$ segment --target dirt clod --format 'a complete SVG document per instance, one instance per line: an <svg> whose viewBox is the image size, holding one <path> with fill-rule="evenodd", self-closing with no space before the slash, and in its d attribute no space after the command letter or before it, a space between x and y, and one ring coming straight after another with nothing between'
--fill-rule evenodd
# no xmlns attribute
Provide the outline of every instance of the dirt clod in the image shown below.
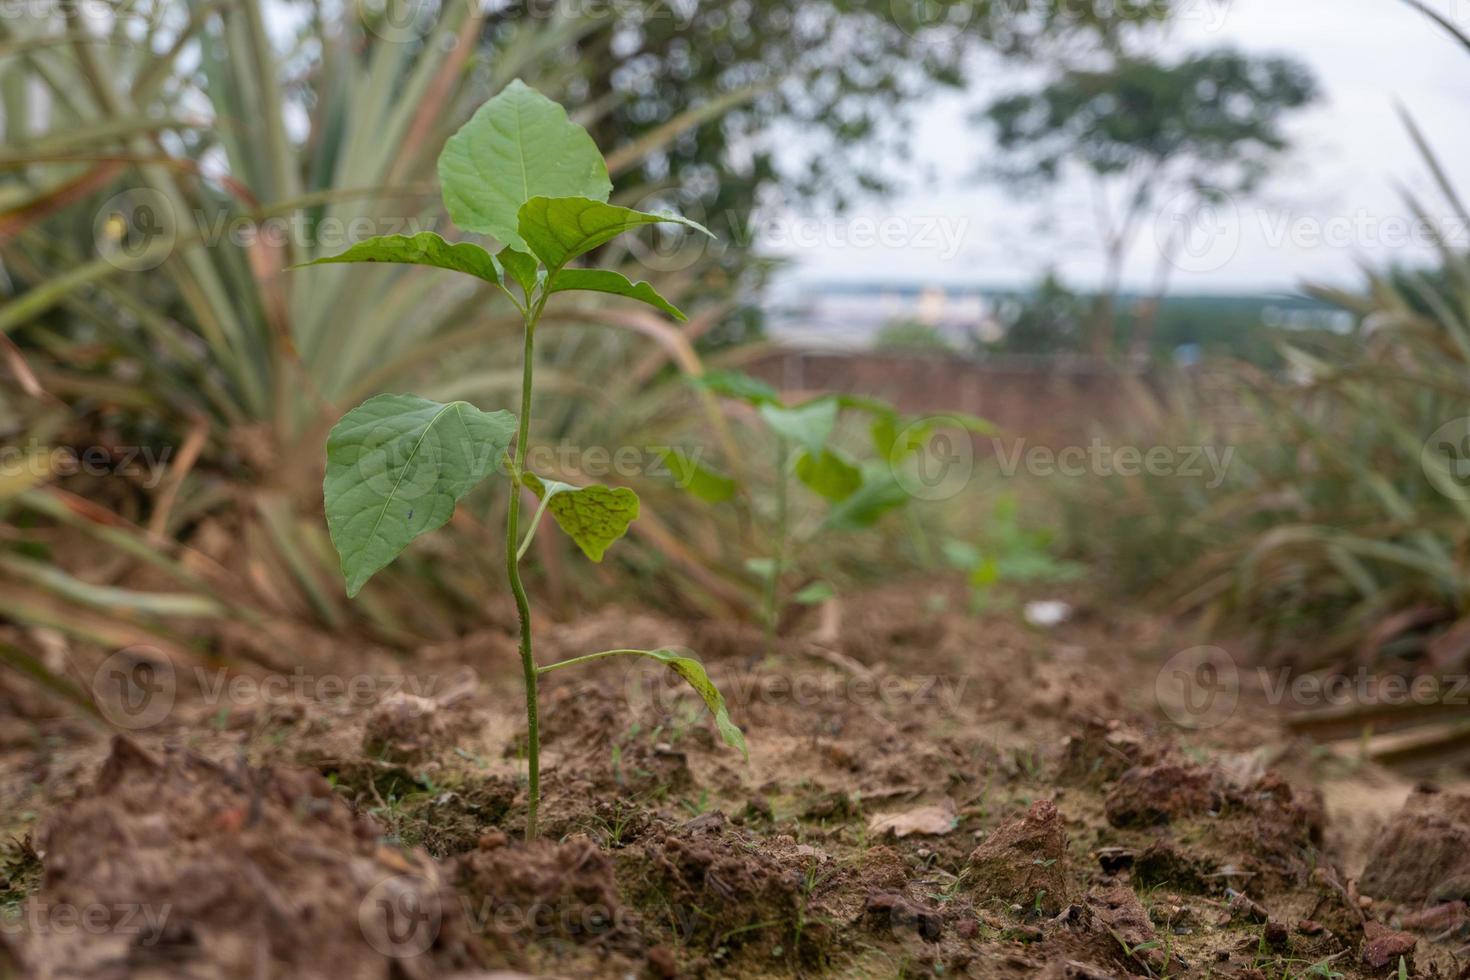
<svg viewBox="0 0 1470 980"><path fill-rule="evenodd" d="M1380 968L1396 964L1401 956L1405 959L1407 968L1412 971L1412 962L1413 952L1417 944L1417 937L1412 934L1393 930L1376 922L1370 921L1365 924L1365 936L1361 956L1363 963L1369 967Z"/></svg>
<svg viewBox="0 0 1470 980"><path fill-rule="evenodd" d="M1413 793L1379 836L1360 881L1362 891L1377 898L1406 903L1441 902L1470 898L1470 796L1442 792L1422 787Z"/></svg>
<svg viewBox="0 0 1470 980"><path fill-rule="evenodd" d="M1107 820L1116 827L1143 826L1170 822L1183 817L1200 815L1220 809L1221 798L1212 773L1200 767L1165 763L1151 766L1136 767L1125 772L1108 794L1105 801Z"/></svg>
<svg viewBox="0 0 1470 980"><path fill-rule="evenodd" d="M1048 801L1037 801L1031 805L1024 817L1001 826L972 852L969 859L970 885L978 895L987 898L994 897L1026 906L1034 906L1047 915L1056 915L1068 900L1066 869L1067 840L1060 816L1054 804Z"/></svg>

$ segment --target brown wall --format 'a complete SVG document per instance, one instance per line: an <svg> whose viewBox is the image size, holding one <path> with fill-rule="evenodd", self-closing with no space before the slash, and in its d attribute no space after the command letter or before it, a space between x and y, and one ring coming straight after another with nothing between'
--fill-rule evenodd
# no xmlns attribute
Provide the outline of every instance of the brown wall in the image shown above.
<svg viewBox="0 0 1470 980"><path fill-rule="evenodd" d="M1010 434L1026 436L1033 443L1060 445L1083 442L1099 429L1129 429L1148 424L1156 410L1155 381L1146 374L1088 362L1051 359L987 359L867 352L845 353L777 350L751 364L747 371L787 392L843 392L882 398L909 414L960 412L987 418Z"/></svg>

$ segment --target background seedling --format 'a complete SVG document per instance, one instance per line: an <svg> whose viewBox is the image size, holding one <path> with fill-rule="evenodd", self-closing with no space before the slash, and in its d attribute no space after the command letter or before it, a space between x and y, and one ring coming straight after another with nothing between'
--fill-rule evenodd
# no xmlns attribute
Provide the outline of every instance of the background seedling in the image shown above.
<svg viewBox="0 0 1470 980"><path fill-rule="evenodd" d="M678 223L708 236L702 225L675 215L640 212L606 203L611 190L606 163L588 133L568 119L564 109L517 80L483 106L446 144L437 164L446 208L460 229L492 236L504 246L495 254L473 243L451 243L434 233L372 237L337 255L307 263L384 262L426 265L471 275L497 286L521 313L525 327L520 412L484 411L462 400L443 404L408 393L374 396L342 417L328 438L324 498L328 526L350 597L418 537L447 523L460 499L494 471L505 471L511 480L506 536L506 574L517 607L528 726L528 839L536 836L539 799L538 676L549 671L612 656L630 655L653 659L676 671L702 696L726 743L745 751L743 734L728 718L723 698L697 660L670 650L613 649L539 667L534 660L529 600L518 568L546 511L590 559L596 562L638 516L639 501L633 490L596 485L580 487L539 477L526 468L537 326L552 294L578 289L634 298L681 320L685 316L646 282L632 282L616 271L575 267L571 263L623 233L657 223ZM520 509L523 486L541 502L523 537Z"/></svg>
<svg viewBox="0 0 1470 980"><path fill-rule="evenodd" d="M993 428L982 419L961 415L908 419L882 400L844 395L826 395L790 405L767 383L739 372L713 372L697 379L697 384L718 395L748 404L774 441L774 510L769 531L769 555L748 560L747 567L764 582L760 616L765 628L768 651L774 638L784 602L781 579L793 566L792 545L798 553L816 535L828 531L868 529L887 513L912 500L903 476L940 428L956 428L969 432L989 433ZM789 491L792 476L829 505L822 522L793 540ZM872 457L858 461L833 444L832 436L843 413L868 416ZM684 481L690 491L714 503L734 495L724 478L712 473L706 479ZM790 598L800 604L816 604L836 594L831 583L819 580L805 585ZM719 496L708 495L713 487Z"/></svg>

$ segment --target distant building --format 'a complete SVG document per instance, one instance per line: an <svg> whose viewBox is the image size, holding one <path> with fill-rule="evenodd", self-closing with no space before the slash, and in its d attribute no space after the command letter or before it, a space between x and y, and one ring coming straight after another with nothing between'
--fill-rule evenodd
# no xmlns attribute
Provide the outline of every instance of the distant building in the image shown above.
<svg viewBox="0 0 1470 980"><path fill-rule="evenodd" d="M804 284L787 288L773 300L767 325L772 339L791 345L817 349L861 349L871 346L876 335L886 325L898 322L919 322L935 328L958 349L966 346L972 337L998 336L1000 328L991 304L979 290L930 285Z"/></svg>

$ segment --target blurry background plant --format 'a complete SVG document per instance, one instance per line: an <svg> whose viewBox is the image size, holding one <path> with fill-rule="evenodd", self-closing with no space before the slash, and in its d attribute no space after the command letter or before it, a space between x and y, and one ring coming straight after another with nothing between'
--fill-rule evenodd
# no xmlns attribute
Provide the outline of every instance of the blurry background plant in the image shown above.
<svg viewBox="0 0 1470 980"><path fill-rule="evenodd" d="M1074 581L1082 576L1085 566L1057 557L1054 551L1054 534L1049 528L1022 526L1017 498L1011 492L996 496L993 511L983 523L977 540L947 538L942 544L944 556L951 566L965 573L973 611L985 611L998 603L1009 604L1016 599L1011 587Z"/></svg>
<svg viewBox="0 0 1470 980"><path fill-rule="evenodd" d="M1310 290L1354 314L1347 333L1319 332L1279 345L1283 371L1267 373L1233 362L1164 387L1153 414L1159 425L1148 441L1168 445L1213 445L1235 451L1225 482L1218 490L1176 475L1085 481L1063 492L1068 540L1106 571L1103 578L1127 594L1150 588L1180 613L1202 613L1205 630L1241 633L1272 662L1329 676L1369 668L1378 676L1462 677L1470 667L1470 492L1465 489L1470 433L1470 256L1441 239L1441 265L1432 269L1396 269L1370 275L1366 294L1316 287ZM1371 697L1301 714L1292 723L1320 737L1354 737L1366 732L1365 753L1375 759L1429 767L1470 753L1470 727L1448 681L1431 696L1389 702ZM1405 116L1443 202L1467 226L1470 214L1425 135ZM1410 194L1406 205L1432 230L1424 202Z"/></svg>

